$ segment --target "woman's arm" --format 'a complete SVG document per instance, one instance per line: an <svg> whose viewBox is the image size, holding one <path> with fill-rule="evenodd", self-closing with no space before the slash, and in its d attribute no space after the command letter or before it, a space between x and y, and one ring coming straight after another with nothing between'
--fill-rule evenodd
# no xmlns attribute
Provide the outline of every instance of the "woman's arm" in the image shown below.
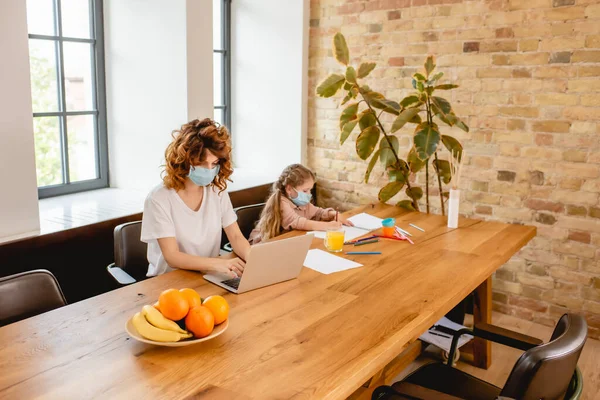
<svg viewBox="0 0 600 400"><path fill-rule="evenodd" d="M248 253L250 250L250 245L248 241L244 236L241 231L237 222L235 222L224 228L226 234L228 239L232 246L235 253L244 260L247 260Z"/></svg>
<svg viewBox="0 0 600 400"><path fill-rule="evenodd" d="M234 277L242 274L244 269L245 263L238 258L210 258L190 255L180 251L175 237L168 237L166 238L159 238L158 241L162 253L168 265L173 268L183 269L203 272L204 273L212 272L224 274Z"/></svg>

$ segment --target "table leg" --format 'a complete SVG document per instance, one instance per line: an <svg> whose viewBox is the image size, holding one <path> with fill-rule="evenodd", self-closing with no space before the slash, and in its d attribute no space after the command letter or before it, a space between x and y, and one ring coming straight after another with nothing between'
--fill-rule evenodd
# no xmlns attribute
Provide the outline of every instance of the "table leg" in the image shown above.
<svg viewBox="0 0 600 400"><path fill-rule="evenodd" d="M475 290L474 303L474 324L482 322L491 324L492 310L492 280L490 276ZM486 369L490 368L491 362L491 342L480 338L475 338L473 341L473 357L475 366Z"/></svg>

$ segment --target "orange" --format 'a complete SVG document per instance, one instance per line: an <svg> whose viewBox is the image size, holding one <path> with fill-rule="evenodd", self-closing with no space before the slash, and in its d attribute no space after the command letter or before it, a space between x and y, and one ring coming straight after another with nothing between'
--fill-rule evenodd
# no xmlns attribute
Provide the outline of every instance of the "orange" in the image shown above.
<svg viewBox="0 0 600 400"><path fill-rule="evenodd" d="M196 306L202 305L202 299L198 293L194 290L189 288L183 288L185 289L180 289L180 292L186 299L189 305L190 309Z"/></svg>
<svg viewBox="0 0 600 400"><path fill-rule="evenodd" d="M160 311L159 301L158 303L158 301L154 303L153 306L155 308Z"/></svg>
<svg viewBox="0 0 600 400"><path fill-rule="evenodd" d="M185 297L177 289L170 289L163 291L159 297L159 309L165 317L174 321L180 320L186 316L189 310L189 305Z"/></svg>
<svg viewBox="0 0 600 400"><path fill-rule="evenodd" d="M195 337L200 338L205 337L211 334L214 328L214 319L213 315L209 309L205 307L200 305L192 308L187 315L185 319L185 324L187 329L193 333Z"/></svg>
<svg viewBox="0 0 600 400"><path fill-rule="evenodd" d="M225 321L228 317L229 311L229 306L226 300L222 296L217 295L211 296L205 299L202 305L207 308L211 311L214 316L215 322L216 325L220 324Z"/></svg>

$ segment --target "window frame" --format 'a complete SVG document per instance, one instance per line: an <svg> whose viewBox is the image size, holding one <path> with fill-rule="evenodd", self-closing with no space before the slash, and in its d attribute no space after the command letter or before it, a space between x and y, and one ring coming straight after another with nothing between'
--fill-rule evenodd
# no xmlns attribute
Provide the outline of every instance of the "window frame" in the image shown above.
<svg viewBox="0 0 600 400"><path fill-rule="evenodd" d="M53 0L55 35L28 34L28 39L47 40L55 43L55 47L57 75L57 84L59 111L49 112L34 112L32 117L59 117L59 123L61 154L62 178L64 183L53 185L38 187L38 195L39 199L109 187L109 178L106 103L104 39L103 20L103 0L88 0L90 13L90 30L91 38L87 39L62 36L62 19L61 0ZM73 43L87 43L91 45L91 73L95 81L92 85L92 96L94 103L91 111L68 111L66 107L66 100L64 66L64 50L63 46L64 42ZM94 130L95 150L97 162L96 169L99 178L75 182L70 182L67 126L67 118L75 115L90 115L94 117Z"/></svg>
<svg viewBox="0 0 600 400"><path fill-rule="evenodd" d="M215 49L213 44L213 59L215 53L223 54L223 60L221 74L221 85L223 104L213 104L213 110L222 110L224 117L222 121L231 133L231 0L220 0L222 8L221 17L221 32L223 45L222 49Z"/></svg>

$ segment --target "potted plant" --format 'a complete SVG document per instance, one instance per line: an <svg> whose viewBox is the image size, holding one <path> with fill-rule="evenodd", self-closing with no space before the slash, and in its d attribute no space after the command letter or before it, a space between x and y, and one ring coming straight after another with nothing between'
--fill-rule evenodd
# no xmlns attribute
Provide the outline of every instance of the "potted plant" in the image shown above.
<svg viewBox="0 0 600 400"><path fill-rule="evenodd" d="M389 181L379 192L378 199L385 203L397 194L406 186L405 192L409 199L398 202L398 206L411 210L419 210L419 201L424 195L422 188L415 185L411 178L424 168L426 177L425 188L426 207L429 214L429 171L431 163L437 176L442 213L444 215L444 197L448 194L442 190L442 182L448 184L450 180L450 163L439 158L438 154L444 147L460 160L462 156L462 144L452 136L440 134L439 123L457 127L468 132L468 126L454 114L450 101L438 96L439 91L445 91L457 88L456 84L439 84L444 72L433 73L436 67L433 55L426 58L424 65L424 73L414 73L412 80L412 86L415 91L398 102L388 99L382 94L373 90L361 81L369 75L377 65L371 62L361 63L357 69L349 64L350 58L345 38L340 32L333 37L333 50L335 59L345 67L344 73L333 73L317 86L316 93L322 97L332 97L341 90L345 93L340 105L346 105L340 116L340 144L344 143L358 126L360 131L356 139L356 151L359 157L364 160L370 159L363 179L368 182L371 172L378 160L382 163L387 172ZM395 133L407 124L415 124L412 146L405 159L399 156L399 142ZM395 118L387 130L381 119L382 113L394 114Z"/></svg>

